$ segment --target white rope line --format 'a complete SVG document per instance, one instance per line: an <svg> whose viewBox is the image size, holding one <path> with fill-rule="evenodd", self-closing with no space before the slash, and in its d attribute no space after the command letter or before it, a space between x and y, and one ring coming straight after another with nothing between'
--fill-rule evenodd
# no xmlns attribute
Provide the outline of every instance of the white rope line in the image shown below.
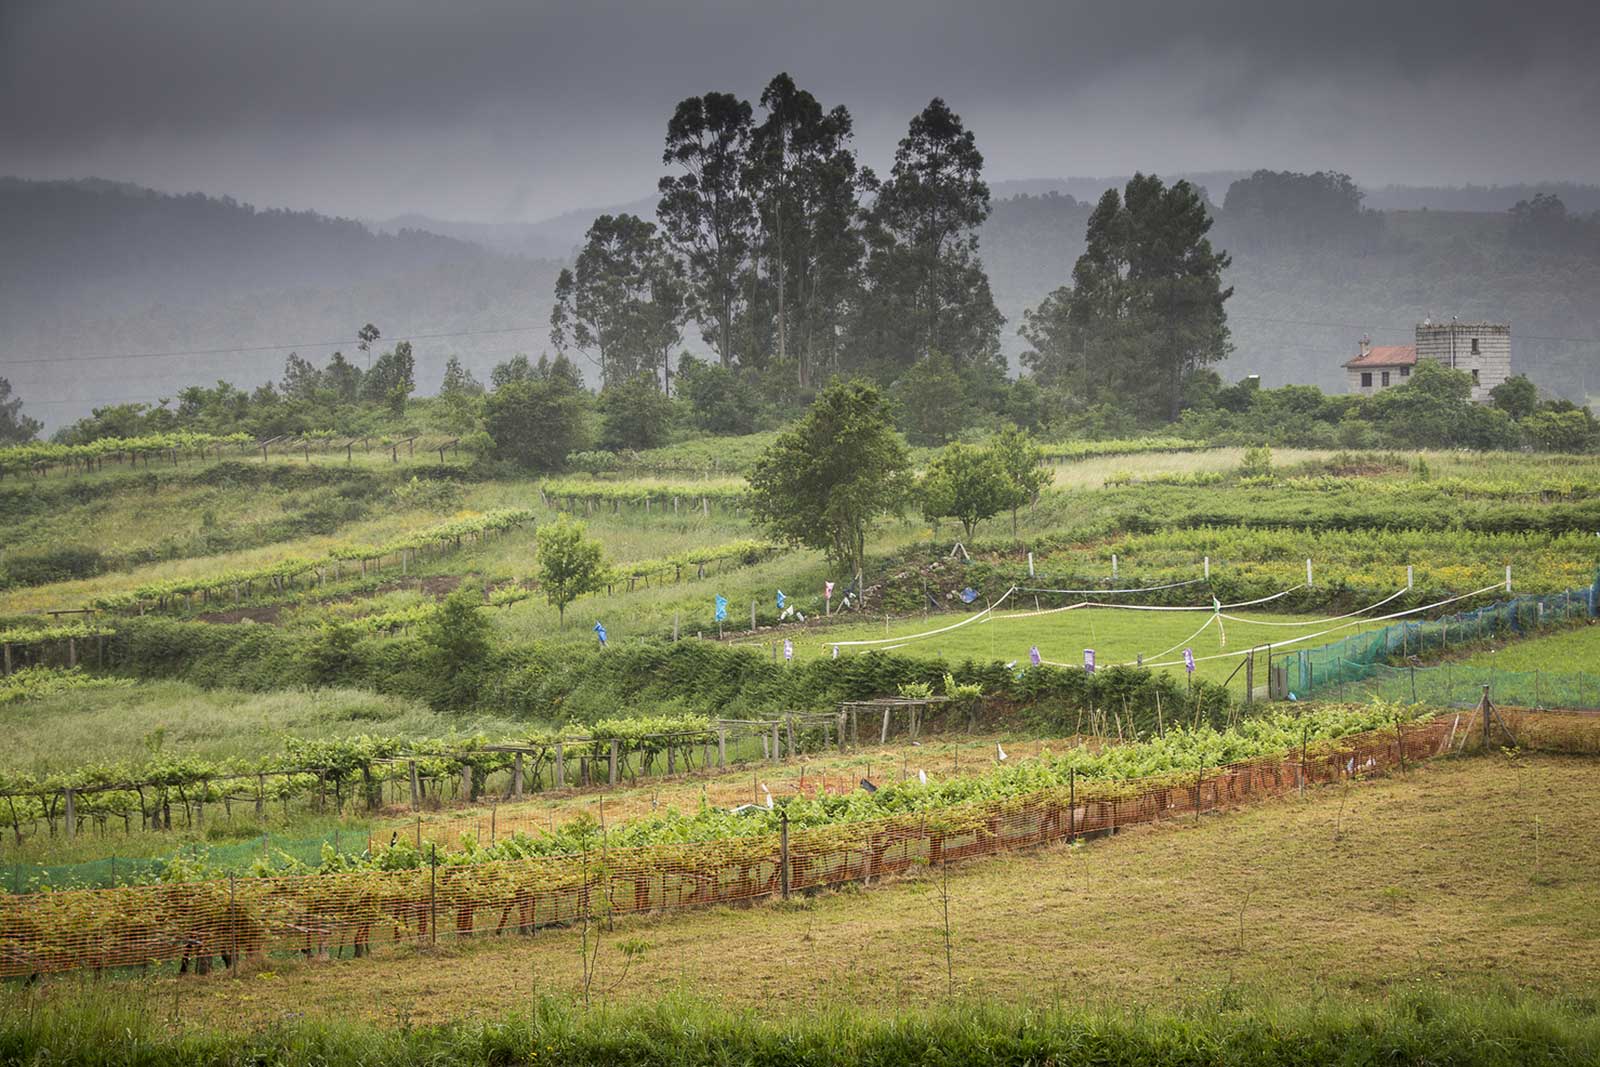
<svg viewBox="0 0 1600 1067"><path fill-rule="evenodd" d="M1408 588L1402 588L1389 596L1371 605L1340 616L1317 619L1309 619L1302 622L1278 622L1249 619L1224 613L1223 617L1231 621L1256 626L1285 627L1317 625L1354 618L1381 607L1408 592Z"/></svg>
<svg viewBox="0 0 1600 1067"><path fill-rule="evenodd" d="M916 634L849 641L824 642L825 647L840 648L871 646L889 646L883 650L903 647L918 640L943 634L975 622L1006 621L1030 618L1088 607L1098 607L1115 610L1182 611L1218 611L1220 605L1171 607L1104 603L1089 601L1081 602L1063 607L1027 612L996 614L998 608L1014 594L1024 591L1017 587L1012 587L985 609L951 625ZM1304 587L1303 583L1277 593L1252 600L1221 605L1220 608L1236 608L1253 606L1276 600Z"/></svg>
<svg viewBox="0 0 1600 1067"><path fill-rule="evenodd" d="M1204 611L1215 612L1222 609L1246 607L1274 601L1305 587L1304 582L1274 594L1248 601L1220 605L1216 604L1196 606L1163 606L1119 604L1090 602L1085 606L1119 610L1142 611Z"/></svg>
<svg viewBox="0 0 1600 1067"><path fill-rule="evenodd" d="M1408 610L1359 621L1381 622L1412 615L1503 588L1503 582L1497 582L1479 590ZM1275 649L1319 638L1360 623L1353 622L1316 633L1272 643L1271 648ZM1195 658L1197 662L1248 655L1258 650L1259 646L1253 648ZM1183 659L1143 664L1147 667L1163 667L1183 664ZM1063 666L1072 666L1068 664L1056 664Z"/></svg>
<svg viewBox="0 0 1600 1067"><path fill-rule="evenodd" d="M825 642L828 646L836 648L862 646L885 645L898 642L897 647L920 639L945 633L978 621L987 617L1017 590L1013 586L996 601L981 611L951 625L917 634L872 639L849 641Z"/></svg>
<svg viewBox="0 0 1600 1067"><path fill-rule="evenodd" d="M1189 580L1161 585L1115 589L1054 589L1022 587L1016 590L1021 593L1039 594L1037 593L1081 595L1117 595L1165 590L1203 583L1209 579L1198 578Z"/></svg>
<svg viewBox="0 0 1600 1067"><path fill-rule="evenodd" d="M1212 614L1203 625L1192 634L1173 646L1161 652L1152 654L1151 659L1157 659L1187 645L1214 623L1219 622L1219 614ZM1142 657L1141 657L1124 665L1142 665Z"/></svg>
<svg viewBox="0 0 1600 1067"><path fill-rule="evenodd" d="M1084 601L1065 606L1028 612L1016 612L996 615L985 622L1016 620L1070 611L1089 606L1089 602Z"/></svg>

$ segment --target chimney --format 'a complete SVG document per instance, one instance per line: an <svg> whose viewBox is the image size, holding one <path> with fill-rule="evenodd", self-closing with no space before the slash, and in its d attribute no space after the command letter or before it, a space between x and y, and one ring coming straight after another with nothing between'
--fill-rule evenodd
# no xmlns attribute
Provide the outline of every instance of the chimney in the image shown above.
<svg viewBox="0 0 1600 1067"><path fill-rule="evenodd" d="M1370 337L1363 337L1359 343L1359 356L1363 357L1369 354L1371 347Z"/></svg>

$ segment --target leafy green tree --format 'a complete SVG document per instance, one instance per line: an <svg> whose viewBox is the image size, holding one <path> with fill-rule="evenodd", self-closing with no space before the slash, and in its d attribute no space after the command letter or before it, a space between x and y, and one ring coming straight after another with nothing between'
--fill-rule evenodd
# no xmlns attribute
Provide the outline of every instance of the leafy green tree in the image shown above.
<svg viewBox="0 0 1600 1067"><path fill-rule="evenodd" d="M382 355L362 377L361 394L364 400L387 405L394 414L402 414L407 399L415 389L415 367L412 345L408 342L400 342L394 349Z"/></svg>
<svg viewBox="0 0 1600 1067"><path fill-rule="evenodd" d="M680 101L669 121L662 162L679 167L682 173L660 178L657 213L672 249L686 262L689 284L689 311L702 325L707 343L717 351L724 367L735 363L735 328L746 300L742 285L754 237L755 212L743 179L754 121L750 104L730 94L714 92Z"/></svg>
<svg viewBox="0 0 1600 1067"><path fill-rule="evenodd" d="M584 450L590 446L587 394L564 376L551 375L510 381L490 394L485 401L485 429L495 443L494 456L537 471L559 471L570 452Z"/></svg>
<svg viewBox="0 0 1600 1067"><path fill-rule="evenodd" d="M551 313L551 337L558 350L565 351L569 345L585 352L593 351L603 385L630 379L644 371L661 371L664 387L670 387L670 350L680 339L685 318L686 283L682 263L670 253L654 225L629 214L600 216L591 226L573 269L562 269L555 285L555 303Z"/></svg>
<svg viewBox="0 0 1600 1067"><path fill-rule="evenodd" d="M902 512L912 486L909 453L894 429L887 399L876 386L859 380L833 382L821 393L797 425L779 436L758 459L750 476L750 510L756 521L771 535L789 543L824 550L834 563L858 573L864 568L866 530L881 515Z"/></svg>
<svg viewBox="0 0 1600 1067"><path fill-rule="evenodd" d="M941 353L935 353L917 362L896 381L892 389L899 406L902 427L910 442L917 445L942 445L958 435L967 423L971 405L963 380L952 360Z"/></svg>
<svg viewBox="0 0 1600 1067"><path fill-rule="evenodd" d="M352 364L343 356L342 352L336 351L330 358L328 365L322 373L324 384L332 390L338 401L352 403L358 399L361 389L362 372L360 368Z"/></svg>
<svg viewBox="0 0 1600 1067"><path fill-rule="evenodd" d="M482 588L464 584L444 599L437 611L420 626L420 635L426 649L430 676L434 683L429 704L440 710L468 709L476 705L484 672L492 651L490 622L481 612L485 600Z"/></svg>
<svg viewBox="0 0 1600 1067"><path fill-rule="evenodd" d="M979 522L998 514L1012 500L1012 485L993 452L956 442L944 448L929 466L921 482L923 514L930 519L950 517L961 521L965 539L971 539Z"/></svg>
<svg viewBox="0 0 1600 1067"><path fill-rule="evenodd" d="M1505 412L1471 403L1472 380L1467 372L1449 368L1435 360L1419 360L1407 384L1383 391L1365 399L1360 410L1363 418L1398 442L1415 447L1461 447L1485 449L1513 447L1520 439L1515 425Z"/></svg>
<svg viewBox="0 0 1600 1067"><path fill-rule="evenodd" d="M672 420L673 404L657 387L654 377L647 372L614 382L601 392L598 405L602 420L600 447L612 451L627 449L638 450L657 447L666 441Z"/></svg>
<svg viewBox="0 0 1600 1067"><path fill-rule="evenodd" d="M678 397L688 405L691 420L697 428L717 435L739 435L754 432L760 405L759 399L747 375L738 370L704 362L684 353L678 365Z"/></svg>
<svg viewBox="0 0 1600 1067"><path fill-rule="evenodd" d="M1538 406L1538 389L1525 375L1515 375L1489 390L1490 398L1495 407L1520 421L1533 414Z"/></svg>
<svg viewBox="0 0 1600 1067"><path fill-rule="evenodd" d="M527 355L518 353L509 360L499 363L490 371L490 389L498 389L513 382L530 380L534 375L534 369Z"/></svg>
<svg viewBox="0 0 1600 1067"><path fill-rule="evenodd" d="M1593 451L1600 436L1600 427L1586 410L1575 409L1564 411L1538 411L1522 421L1522 430L1534 447L1542 451L1568 453L1581 453Z"/></svg>
<svg viewBox="0 0 1600 1067"><path fill-rule="evenodd" d="M1248 177L1232 182L1223 204L1223 221L1233 239L1248 248L1314 249L1321 254L1334 247L1359 254L1372 248L1383 227L1381 214L1361 208L1364 194L1348 174L1328 171L1311 174L1258 170Z"/></svg>
<svg viewBox="0 0 1600 1067"><path fill-rule="evenodd" d="M538 565L538 581L549 603L558 607L559 622L564 624L564 608L579 596L603 588L605 569L602 547L599 542L586 538L584 524L572 521L564 513L556 523L543 525L535 531Z"/></svg>
<svg viewBox="0 0 1600 1067"><path fill-rule="evenodd" d="M989 444L989 450L1006 478L1007 488L1005 504L1012 512L1012 536L1017 537L1019 507L1032 503L1045 486L1053 480L1054 471L1042 465L1043 452L1026 431L1008 424L999 431Z"/></svg>
<svg viewBox="0 0 1600 1067"><path fill-rule="evenodd" d="M850 144L854 121L843 106L825 112L813 94L799 88L787 73L780 73L765 87L759 102L767 117L753 132L744 178L759 224L755 248L762 285L771 291L775 317L770 331L779 363L792 369L800 389L810 388L819 369L837 365L839 331L858 280L864 245L856 221L864 178Z"/></svg>
<svg viewBox="0 0 1600 1067"><path fill-rule="evenodd" d="M1228 255L1214 250L1207 235L1213 225L1200 192L1182 180L1168 188L1158 177L1139 174L1128 182L1122 195L1108 189L1092 212L1086 229L1087 247L1074 266L1072 287L1059 289L1025 316L1021 333L1032 347L1022 358L1047 383L1065 382L1088 401L1120 403L1149 418L1178 419L1189 379L1197 370L1224 358L1231 349L1224 304L1233 291L1221 285L1221 272L1231 264Z"/></svg>
<svg viewBox="0 0 1600 1067"><path fill-rule="evenodd" d="M37 420L22 414L22 401L20 397L13 396L11 382L0 376L0 444L19 444L33 441L43 424Z"/></svg>
<svg viewBox="0 0 1600 1067"><path fill-rule="evenodd" d="M366 370L370 371L372 366L371 353L371 347L381 336L379 329L371 323L367 323L358 331L357 336L358 342L357 346L359 350L366 354L367 362Z"/></svg>
<svg viewBox="0 0 1600 1067"><path fill-rule="evenodd" d="M290 400L304 402L314 401L324 385L322 374L314 365L296 353L291 353L285 360L284 374L279 386L282 395Z"/></svg>
<svg viewBox="0 0 1600 1067"><path fill-rule="evenodd" d="M444 412L444 422L453 430L459 433L467 433L475 427L479 408L485 391L483 387L469 371L465 369L458 357L452 355L447 362L438 396Z"/></svg>
<svg viewBox="0 0 1600 1067"><path fill-rule="evenodd" d="M990 213L990 190L981 177L983 161L973 134L941 99L935 98L910 124L907 134L899 143L890 175L878 190L865 227L870 250L866 265L867 290L857 324L856 344L880 367L898 368L937 351L947 354L958 366L1000 366L999 330L1004 320L996 308L985 271L977 257L978 229Z"/></svg>
<svg viewBox="0 0 1600 1067"><path fill-rule="evenodd" d="M483 386L462 364L458 356L450 356L447 361L439 393L440 397L473 397L483 395L485 391Z"/></svg>

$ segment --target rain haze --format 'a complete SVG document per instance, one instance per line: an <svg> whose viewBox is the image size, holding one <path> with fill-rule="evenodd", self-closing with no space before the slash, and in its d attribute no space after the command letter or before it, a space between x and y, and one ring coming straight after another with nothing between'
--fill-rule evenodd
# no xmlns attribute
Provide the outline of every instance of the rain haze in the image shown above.
<svg viewBox="0 0 1600 1067"><path fill-rule="evenodd" d="M106 402L159 403L189 384L225 379L246 388L277 376L290 352L325 361L369 321L389 340L414 339L419 390L435 388L451 355L481 378L507 357L549 351L554 282L602 211L654 217L668 119L681 99L728 92L760 108L761 91L782 71L827 108L848 107L858 165L885 177L909 121L937 96L974 135L994 206L975 243L1002 320L993 342L1013 377L1024 368L1023 317L1070 278L1093 202L1137 172L1191 180L1218 219L1213 239L1231 254L1230 346L1217 364L1225 377L1258 372L1268 384L1343 385L1340 361L1362 335L1393 341L1429 315L1516 321L1523 367L1564 396L1587 395L1594 352L1565 340L1600 335L1580 274L1557 270L1572 292L1552 295L1533 266L1507 277L1495 255L1437 270L1441 248L1482 245L1475 227L1541 192L1560 194L1575 218L1600 209L1600 6L1583 4L1213 2L676 4L364 3L293 0L264 5L13 1L0 6L0 198L10 256L0 256L0 369L50 433ZM1232 184L1258 170L1349 175L1383 219L1382 237L1355 262L1319 247L1327 284L1306 283L1283 247L1255 245L1223 209ZM682 347L706 355L705 329L689 327ZM1463 212L1441 223L1415 217L1419 210ZM598 365L579 360L593 386Z"/></svg>
<svg viewBox="0 0 1600 1067"><path fill-rule="evenodd" d="M369 219L412 213L462 220L521 221L652 194L666 115L676 99L717 88L751 97L781 69L824 101L852 108L863 161L882 168L909 116L938 94L976 130L991 180L1282 167L1344 170L1366 185L1592 180L1600 168L1600 8L1588 3L1421 2L1037 3L581 4L280 2L275 4L12 2L0 9L0 172L33 178L101 176L175 192L200 190L258 203Z"/></svg>

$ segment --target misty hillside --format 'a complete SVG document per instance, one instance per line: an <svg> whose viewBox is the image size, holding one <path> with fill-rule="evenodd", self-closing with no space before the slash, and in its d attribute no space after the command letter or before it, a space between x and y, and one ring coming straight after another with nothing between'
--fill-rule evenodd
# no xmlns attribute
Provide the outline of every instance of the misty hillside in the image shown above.
<svg viewBox="0 0 1600 1067"><path fill-rule="evenodd" d="M369 320L381 326L387 343L411 336L417 351L419 387L431 392L449 355L456 354L479 376L515 351L543 351L557 257L571 254L598 208L531 224L448 223L418 217L369 226L310 213L267 210L200 195L168 196L113 182L30 182L2 179L0 197L0 361L31 413L53 427L87 412L96 402L167 397L182 385L225 378L246 387L278 376L290 346L320 364L341 337L354 358L354 331ZM1379 343L1405 343L1421 317L1510 320L1517 366L1547 388L1576 398L1600 383L1600 346L1583 340L1600 336L1600 254L1590 245L1561 247L1513 241L1507 212L1393 211L1371 213L1358 241L1310 236L1290 221L1247 225L1218 207L1214 240L1234 254L1229 311L1236 352L1224 375L1261 374L1266 385L1305 382L1343 389L1342 363L1365 332ZM1093 202L1056 190L1063 182L998 183L1001 193L1034 186L1047 191L997 198L979 247L1006 323L1003 345L1014 369L1024 346L1016 332L1025 311L1070 277ZM261 346L264 351L128 361L16 362L42 358ZM1218 205L1228 191L1219 174L1195 175ZM415 335L464 331L512 331L440 339ZM604 210L650 211L648 200ZM1091 179L1074 179L1079 190L1097 195ZM700 349L698 331L689 329L688 346Z"/></svg>
<svg viewBox="0 0 1600 1067"><path fill-rule="evenodd" d="M419 386L430 391L453 352L480 375L512 351L542 346L556 266L549 261L501 255L475 244L417 230L377 234L360 223L303 212L265 210L202 195L171 196L112 182L32 182L0 178L0 373L10 379L32 413L52 427L86 412L96 402L167 397L182 385L225 378L247 386L278 376L290 346L317 363L331 355L333 346L311 344L350 338L344 349L354 359L354 332L368 320L381 326L386 342L405 338L396 331L447 333L535 326L533 330L417 342ZM267 351L131 361L81 361L82 356L282 345Z"/></svg>

